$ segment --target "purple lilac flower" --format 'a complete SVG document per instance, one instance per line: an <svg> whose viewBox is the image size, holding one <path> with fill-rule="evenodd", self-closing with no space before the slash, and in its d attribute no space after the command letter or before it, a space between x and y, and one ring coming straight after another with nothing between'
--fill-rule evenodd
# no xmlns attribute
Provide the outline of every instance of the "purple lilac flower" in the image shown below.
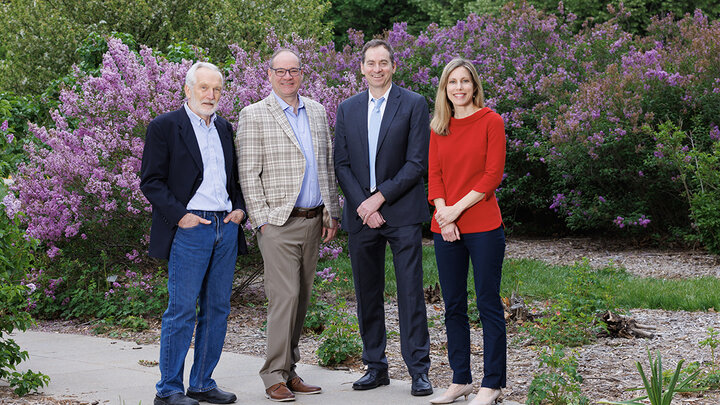
<svg viewBox="0 0 720 405"><path fill-rule="evenodd" d="M332 267L327 267L320 271L316 272L317 275L324 281L330 282L334 281L336 277L336 273L332 273Z"/></svg>
<svg viewBox="0 0 720 405"><path fill-rule="evenodd" d="M548 207L558 213L558 209L566 204L565 202L566 198L564 194L560 193L553 198L553 203Z"/></svg>
<svg viewBox="0 0 720 405"><path fill-rule="evenodd" d="M716 141L720 140L720 130L717 125L712 125L709 136L710 136L711 139Z"/></svg>

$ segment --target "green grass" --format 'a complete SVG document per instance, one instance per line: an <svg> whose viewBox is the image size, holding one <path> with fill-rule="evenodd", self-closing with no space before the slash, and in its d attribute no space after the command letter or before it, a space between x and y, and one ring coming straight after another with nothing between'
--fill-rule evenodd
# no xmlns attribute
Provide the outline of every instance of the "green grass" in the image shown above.
<svg viewBox="0 0 720 405"><path fill-rule="evenodd" d="M710 308L720 309L720 279L711 277L666 280L646 277L637 277L629 274L622 269L605 268L597 271L597 284L591 288L610 287L611 294L608 298L614 301L615 306L628 309L635 308L697 311L704 311ZM519 282L519 292L521 296L538 299L552 299L558 296L563 290L569 270L569 266L551 266L540 261L539 260L506 260L503 270L503 281L501 291L502 296L508 296Z"/></svg>
<svg viewBox="0 0 720 405"><path fill-rule="evenodd" d="M619 305L629 308L658 308L668 310L685 310L689 311L706 310L710 308L720 309L720 279L712 277L707 277L677 280L669 280L650 278L640 278L630 277L617 291L617 301Z"/></svg>
<svg viewBox="0 0 720 405"><path fill-rule="evenodd" d="M712 308L720 311L720 279L711 277L667 280L661 279L636 277L626 273L623 269L605 268L597 271L593 278L595 283L587 288L607 289L611 292L607 300L610 307L698 311L703 311ZM503 268L503 279L501 287L501 296L509 296L516 287L521 295L527 299L550 300L557 298L567 287L571 266L553 266L537 260L522 259L516 260L506 259ZM332 284L340 291L349 294L353 292L352 272L349 257L344 252L338 259L331 261L322 261L318 266L319 270L332 265L340 280ZM423 246L424 286L431 286L438 282L433 246ZM391 252L388 246L386 253L386 294L393 297L396 293L396 284ZM469 271L468 288L470 294L474 295L472 271ZM579 264L586 267L585 271L591 271L587 265Z"/></svg>

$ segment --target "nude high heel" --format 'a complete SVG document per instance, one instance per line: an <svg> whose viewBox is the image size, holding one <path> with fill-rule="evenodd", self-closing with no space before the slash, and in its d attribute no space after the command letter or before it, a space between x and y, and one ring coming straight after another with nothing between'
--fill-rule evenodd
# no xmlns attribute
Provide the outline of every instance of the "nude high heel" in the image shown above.
<svg viewBox="0 0 720 405"><path fill-rule="evenodd" d="M502 401L502 390L498 388L494 389L485 387L481 387L477 394L470 403L469 405L491 405L496 404Z"/></svg>
<svg viewBox="0 0 720 405"><path fill-rule="evenodd" d="M431 399L429 403L436 404L447 404L455 402L459 397L464 396L466 401L473 390L472 384L455 384L453 383L441 396Z"/></svg>

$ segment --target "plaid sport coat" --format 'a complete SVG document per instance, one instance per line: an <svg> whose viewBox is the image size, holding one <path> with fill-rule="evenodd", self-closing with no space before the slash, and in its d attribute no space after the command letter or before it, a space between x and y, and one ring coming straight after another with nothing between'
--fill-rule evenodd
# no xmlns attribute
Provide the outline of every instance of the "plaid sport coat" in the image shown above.
<svg viewBox="0 0 720 405"><path fill-rule="evenodd" d="M239 180L244 194L249 217L255 228L267 223L280 226L287 221L300 192L305 171L305 159L299 144L284 112L271 92L268 97L241 110L235 143L238 157ZM311 132L321 194L325 207L323 215L324 226L330 227L330 218L339 218L341 213L339 204L338 191L334 170L332 144L325 108L316 101L300 96L305 106Z"/></svg>

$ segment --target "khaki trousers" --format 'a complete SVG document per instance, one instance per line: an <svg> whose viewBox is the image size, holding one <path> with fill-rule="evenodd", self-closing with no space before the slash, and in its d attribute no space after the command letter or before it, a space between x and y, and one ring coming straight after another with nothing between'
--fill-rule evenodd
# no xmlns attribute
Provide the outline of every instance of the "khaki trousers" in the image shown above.
<svg viewBox="0 0 720 405"><path fill-rule="evenodd" d="M257 233L258 244L264 261L264 280L265 292L268 299L266 361L259 373L266 388L281 382L286 382L296 376L295 367L300 358L298 345L311 295L317 264L322 232L322 215L312 218L290 217L284 225L278 227L267 223L262 232Z"/></svg>

